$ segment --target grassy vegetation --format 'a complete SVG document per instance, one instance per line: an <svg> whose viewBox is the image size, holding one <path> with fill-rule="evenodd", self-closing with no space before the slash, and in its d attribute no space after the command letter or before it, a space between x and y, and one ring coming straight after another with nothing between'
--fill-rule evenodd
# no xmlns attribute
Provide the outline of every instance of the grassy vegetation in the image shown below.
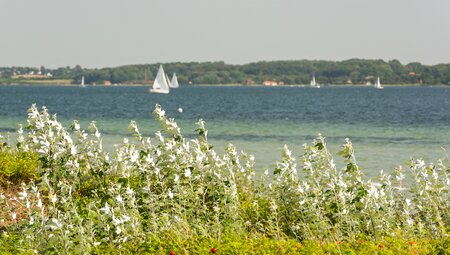
<svg viewBox="0 0 450 255"><path fill-rule="evenodd" d="M306 255L315 254L356 254L361 255L384 254L388 255L397 254L450 254L450 240L405 240L399 236L396 238L390 238L381 242L361 240L350 242L344 242L340 241L333 243L322 241L305 241L299 242L298 240L286 238L287 239L278 240L262 236L263 237L252 236L252 237L229 233L219 240L203 236L193 236L189 239L185 240L177 240L177 233L167 233L166 235L154 236L148 238L147 242L143 243L129 241L122 243L120 247L112 245L104 245L95 247L90 250L90 254L179 254L234 254L238 255L243 254L302 254ZM0 242L0 254L35 254L32 249L24 247L21 235L4 235ZM60 254L58 250L47 250L46 253Z"/></svg>
<svg viewBox="0 0 450 255"><path fill-rule="evenodd" d="M0 78L0 84L42 84L61 85L69 85L73 82L72 81L71 79L12 79L6 78L8 79L2 78L4 79Z"/></svg>
<svg viewBox="0 0 450 255"><path fill-rule="evenodd" d="M19 152L11 150L4 146L0 152L0 185L4 187L17 186L24 182L29 182L30 180L34 180L37 176L38 168L40 164L38 160L39 159L36 153L30 152Z"/></svg>
<svg viewBox="0 0 450 255"><path fill-rule="evenodd" d="M184 138L176 122L166 117L164 111L158 105L153 113L163 128L152 139L141 135L135 122L129 123L134 142L125 138L111 155L103 150L101 135L94 121L85 132L75 120L68 132L44 107L40 113L33 105L29 110L27 130L19 129L15 148L9 148L4 142L0 150L8 167L0 173L3 179L24 181L17 190L4 186L0 193L0 253L91 254L145 253L154 254L444 254L450 253L450 209L449 205L450 169L448 162L440 161L434 164L427 164L421 160L411 160L406 169L399 167L389 174L381 172L376 179L366 179L356 162L352 143L347 139L339 152L347 166L343 169L337 168L322 136L318 136L311 144L305 144L303 154L297 159L287 147L283 149L281 157L272 173L256 174L254 169L255 159L230 145L222 156L217 154L208 143L206 125L201 119L197 124L198 139L189 140ZM27 177L12 177L11 173L32 173Z"/></svg>

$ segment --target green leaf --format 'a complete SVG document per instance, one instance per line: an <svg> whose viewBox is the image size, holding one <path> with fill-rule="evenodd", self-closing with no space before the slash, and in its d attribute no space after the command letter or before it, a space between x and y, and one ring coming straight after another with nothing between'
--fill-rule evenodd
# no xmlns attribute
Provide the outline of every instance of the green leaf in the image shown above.
<svg viewBox="0 0 450 255"><path fill-rule="evenodd" d="M281 173L281 169L280 168L276 168L274 171L274 175L279 174Z"/></svg>

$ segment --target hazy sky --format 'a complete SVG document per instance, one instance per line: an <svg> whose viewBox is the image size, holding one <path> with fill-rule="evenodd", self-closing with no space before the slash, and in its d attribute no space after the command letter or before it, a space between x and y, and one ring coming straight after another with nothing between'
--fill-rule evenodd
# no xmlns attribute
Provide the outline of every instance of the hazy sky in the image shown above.
<svg viewBox="0 0 450 255"><path fill-rule="evenodd" d="M341 60L352 58L397 59L404 63L418 61L427 64L450 63L450 0L156 0L0 0L0 66L40 66L55 67L80 65L84 67L109 67L129 64L186 61L224 61L228 63L246 63L264 60L287 60L308 59Z"/></svg>

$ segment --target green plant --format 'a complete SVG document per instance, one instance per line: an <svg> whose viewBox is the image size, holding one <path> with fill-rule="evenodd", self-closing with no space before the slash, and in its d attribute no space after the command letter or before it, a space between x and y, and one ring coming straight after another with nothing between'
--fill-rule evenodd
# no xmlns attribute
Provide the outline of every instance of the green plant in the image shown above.
<svg viewBox="0 0 450 255"><path fill-rule="evenodd" d="M23 182L28 182L31 180L35 180L38 176L38 169L40 165L39 159L37 154L33 152L21 151L19 152L10 149L6 150L0 150L0 185L6 186L9 185L17 185Z"/></svg>
<svg viewBox="0 0 450 255"><path fill-rule="evenodd" d="M29 111L27 133L19 128L17 154L36 155L41 165L38 179L22 185L17 197L9 198L0 193L0 221L6 222L2 231L20 239L20 248L41 253L160 253L193 254L213 252L228 254L256 253L333 254L392 254L413 252L446 254L448 244L450 220L450 175L447 163L427 164L421 160L411 160L405 169L399 167L390 174L382 172L375 178L367 180L357 164L352 143L347 138L339 153L347 164L340 170L327 148L325 138L320 135L310 144L305 144L303 154L297 159L286 146L273 173L256 174L254 156L238 152L235 146L229 145L223 155L217 154L208 142L206 124L201 120L197 123L198 139L187 140L175 121L167 117L159 105L155 107L154 116L163 128L152 138L142 136L135 122L131 122L129 127L136 141L131 142L125 137L111 155L103 150L101 135L94 121L86 132L75 120L69 133L44 107L40 113L34 105ZM16 210L17 203L24 209L19 220Z"/></svg>

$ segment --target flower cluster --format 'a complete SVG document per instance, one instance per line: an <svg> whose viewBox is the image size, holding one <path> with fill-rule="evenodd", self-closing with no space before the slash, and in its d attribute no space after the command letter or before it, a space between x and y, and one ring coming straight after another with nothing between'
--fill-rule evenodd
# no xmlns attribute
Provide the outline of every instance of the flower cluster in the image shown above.
<svg viewBox="0 0 450 255"><path fill-rule="evenodd" d="M381 172L377 178L366 180L356 161L352 143L347 139L339 153L343 158L346 167L339 169L326 146L325 138L319 135L311 145L304 144L304 153L298 158L285 146L272 174L254 172L255 158L229 145L223 155L217 154L208 142L205 124L201 119L197 124L198 139L186 139L175 121L167 117L158 104L154 111L155 119L161 123L162 129L156 133L154 138L144 137L135 122L131 122L129 128L135 141L124 138L111 155L103 150L102 137L94 122L90 124L87 132L75 120L68 131L43 107L40 112L34 105L29 109L27 128L18 130L16 150L31 151L40 154L39 180L22 186L17 202L26 207L26 217L18 219L14 208L5 196L0 193L0 211L9 212L8 218L0 220L18 222L7 226L9 232L20 232L24 237L23 246L38 252L90 253L103 245L119 247L126 242L145 243L148 238L170 231L177 234L179 238L189 238L190 233L203 233L220 240L223 231L249 232L282 238L286 236L300 240L316 239L340 242L368 237L376 239L392 235L400 231L411 240L420 237L440 237L445 235L450 222L449 196L450 178L447 164L441 160L436 164L426 164L421 160L411 160L406 169L399 167L389 175ZM210 253L216 253L218 248L211 248Z"/></svg>

